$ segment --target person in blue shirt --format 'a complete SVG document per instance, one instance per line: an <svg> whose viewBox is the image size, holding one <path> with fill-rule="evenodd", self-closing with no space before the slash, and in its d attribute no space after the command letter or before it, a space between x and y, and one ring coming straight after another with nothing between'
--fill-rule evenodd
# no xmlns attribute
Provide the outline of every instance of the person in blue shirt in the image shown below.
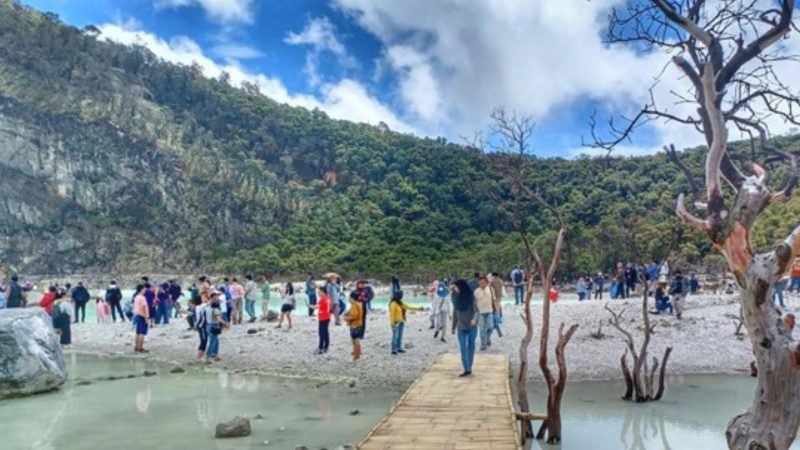
<svg viewBox="0 0 800 450"><path fill-rule="evenodd" d="M309 272L306 279L305 284L305 291L307 295L308 299L308 317L314 317L315 308L313 307L317 302L316 289L316 285L313 276L311 272Z"/></svg>
<svg viewBox="0 0 800 450"><path fill-rule="evenodd" d="M603 292L603 287L605 280L602 272L597 274L594 280L594 300L602 300Z"/></svg>

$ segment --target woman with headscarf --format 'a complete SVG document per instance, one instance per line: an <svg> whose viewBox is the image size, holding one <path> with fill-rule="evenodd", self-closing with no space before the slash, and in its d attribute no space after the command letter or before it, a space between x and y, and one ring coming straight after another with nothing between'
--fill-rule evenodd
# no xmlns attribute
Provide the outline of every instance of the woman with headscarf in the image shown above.
<svg viewBox="0 0 800 450"><path fill-rule="evenodd" d="M464 372L460 375L462 377L471 375L474 358L478 319L479 313L473 292L466 280L460 279L454 283L452 290L453 303L454 303L452 323L452 333L457 334L459 346Z"/></svg>

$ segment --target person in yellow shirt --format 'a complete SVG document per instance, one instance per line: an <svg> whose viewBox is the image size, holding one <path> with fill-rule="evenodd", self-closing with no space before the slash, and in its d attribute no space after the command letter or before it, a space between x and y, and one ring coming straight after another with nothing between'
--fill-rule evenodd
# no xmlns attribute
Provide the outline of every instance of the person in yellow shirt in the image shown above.
<svg viewBox="0 0 800 450"><path fill-rule="evenodd" d="M361 347L360 340L364 338L366 319L366 311L363 302L360 300L358 292L354 291L349 295L350 307L344 318L350 329L350 333L353 347L353 362L357 362L360 358L361 354Z"/></svg>
<svg viewBox="0 0 800 450"><path fill-rule="evenodd" d="M406 311L410 310L419 311L424 309L402 303L403 291L399 290L393 294L389 304L389 315L392 332L391 352L393 356L399 353L405 353L402 343Z"/></svg>

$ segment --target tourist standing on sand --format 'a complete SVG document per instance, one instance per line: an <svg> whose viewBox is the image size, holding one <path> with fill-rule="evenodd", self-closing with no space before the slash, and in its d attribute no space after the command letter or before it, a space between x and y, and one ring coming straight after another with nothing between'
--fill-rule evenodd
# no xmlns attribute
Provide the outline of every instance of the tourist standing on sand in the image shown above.
<svg viewBox="0 0 800 450"><path fill-rule="evenodd" d="M23 287L19 284L19 280L17 275L12 275L10 284L6 288L6 308L20 308L25 306L25 301L23 291Z"/></svg>
<svg viewBox="0 0 800 450"><path fill-rule="evenodd" d="M314 310L313 306L317 304L316 287L312 273L309 272L305 281L305 291L308 297L308 316L311 317L314 315Z"/></svg>
<svg viewBox="0 0 800 450"><path fill-rule="evenodd" d="M474 291L475 301L480 314L478 323L480 336L480 350L485 351L491 345L490 340L490 335L493 324L493 308L492 293L489 287L487 277L483 276L478 276L478 286Z"/></svg>
<svg viewBox="0 0 800 450"><path fill-rule="evenodd" d="M117 285L116 281L112 280L107 289L105 295L105 299L111 310L112 321L115 322L118 313L121 322L125 321L123 312L121 307L122 295L121 289Z"/></svg>
<svg viewBox="0 0 800 450"><path fill-rule="evenodd" d="M150 283L146 281L142 295L144 296L148 309L148 313L147 317L149 326L153 326L156 312L156 307L155 303L156 299L156 294L151 287Z"/></svg>
<svg viewBox="0 0 800 450"><path fill-rule="evenodd" d="M90 299L90 294L81 281L80 283L79 281L71 293L71 296L75 304L75 312L74 323L80 322L85 323L86 307Z"/></svg>
<svg viewBox="0 0 800 450"><path fill-rule="evenodd" d="M672 297L672 301L676 316L679 321L682 317L682 313L684 308L684 302L689 289L688 280L683 277L681 270L675 270L675 276L670 286L669 293Z"/></svg>
<svg viewBox="0 0 800 450"><path fill-rule="evenodd" d="M201 361L205 361L205 353L207 349L208 341L208 336L206 315L206 311L210 306L210 302L204 302L198 298L197 300L190 300L190 305L189 307L192 312L192 317L194 317L193 326L196 330L198 334L199 342L197 350L197 359Z"/></svg>
<svg viewBox="0 0 800 450"><path fill-rule="evenodd" d="M156 296L157 301L156 310L155 324L169 324L169 286L167 283L163 283L157 287Z"/></svg>
<svg viewBox="0 0 800 450"><path fill-rule="evenodd" d="M222 333L223 329L227 322L224 319L224 315L221 308L226 299L225 290L219 290L217 294L211 302L209 307L205 309L204 313L206 322L206 330L208 339L208 343L206 353L206 361L212 360L219 361L219 337Z"/></svg>
<svg viewBox="0 0 800 450"><path fill-rule="evenodd" d="M261 305L262 319L266 321L269 310L269 305L271 298L271 285L269 280L269 276L265 274L262 278L261 295Z"/></svg>
<svg viewBox="0 0 800 450"><path fill-rule="evenodd" d="M474 358L479 312L476 303L474 294L465 280L459 279L455 283L452 289L453 301L454 305L452 323L452 334L457 334L463 369L462 377L471 375Z"/></svg>
<svg viewBox="0 0 800 450"><path fill-rule="evenodd" d="M255 309L255 305L258 295L258 285L254 280L252 275L248 274L245 278L246 279L244 287L244 309L248 316L248 322L251 323L256 322L257 316Z"/></svg>
<svg viewBox="0 0 800 450"><path fill-rule="evenodd" d="M366 310L358 292L354 291L349 295L350 303L350 307L344 318L350 329L350 333L353 349L353 363L357 362L360 358L361 354L361 340L365 337Z"/></svg>
<svg viewBox="0 0 800 450"><path fill-rule="evenodd" d="M522 270L516 265L513 270L509 273L509 277L513 284L514 288L515 301L515 305L520 305L524 303L525 276Z"/></svg>
<svg viewBox="0 0 800 450"><path fill-rule="evenodd" d="M626 297L630 298L632 294L635 295L637 279L637 275L638 276L636 267L632 263L628 263L625 272L625 289Z"/></svg>
<svg viewBox="0 0 800 450"><path fill-rule="evenodd" d="M502 279L497 272L491 273L490 286L492 291L493 317L492 327L489 331L489 335L491 336L492 332L496 331L499 337L503 336L500 326L502 323L502 300L505 294L505 291Z"/></svg>
<svg viewBox="0 0 800 450"><path fill-rule="evenodd" d="M791 269L791 280L789 288L789 292L795 292L800 293L800 258L796 258L794 262Z"/></svg>
<svg viewBox="0 0 800 450"><path fill-rule="evenodd" d="M775 281L774 286L774 295L773 295L775 303L778 303L781 307L785 307L784 300L784 290L786 286L786 279L782 276L777 280Z"/></svg>
<svg viewBox="0 0 800 450"><path fill-rule="evenodd" d="M445 336L448 318L450 311L450 302L447 297L450 293L445 280L440 280L435 300L432 307L432 313L434 317L435 330L434 339L441 333L440 342L446 342Z"/></svg>
<svg viewBox="0 0 800 450"><path fill-rule="evenodd" d="M318 317L318 333L319 339L318 348L315 352L315 354L322 354L327 353L330 341L329 329L331 314L330 298L328 296L324 288L318 286L315 293L318 299L317 303L308 305L310 309L319 309Z"/></svg>
<svg viewBox="0 0 800 450"><path fill-rule="evenodd" d="M440 290L441 284L440 280L436 279L431 282L428 292L428 296L431 301L431 313L429 318L430 324L429 329L436 329L436 307L439 298L438 294Z"/></svg>
<svg viewBox="0 0 800 450"><path fill-rule="evenodd" d="M60 345L65 346L71 344L71 326L72 320L71 316L73 308L70 302L70 298L63 293L57 293L55 299L53 306L53 313L52 318L53 328L56 329L60 339Z"/></svg>
<svg viewBox="0 0 800 450"><path fill-rule="evenodd" d="M296 305L296 300L294 292L294 288L291 282L286 284L286 286L283 295L283 303L281 307L281 312L279 322L276 327L277 329L281 328L285 317L288 323L288 329L291 330L292 326L291 314Z"/></svg>
<svg viewBox="0 0 800 450"><path fill-rule="evenodd" d="M389 315L392 332L391 351L392 355L396 355L399 353L405 353L403 346L403 336L406 318L406 311L410 310L417 311L423 310L424 308L407 305L402 302L403 295L403 291L399 289L391 298L389 305Z"/></svg>
<svg viewBox="0 0 800 450"><path fill-rule="evenodd" d="M339 280L339 276L334 273L328 273L324 276L326 280L325 290L331 302L331 310L335 319L335 325L341 325L340 316L343 312L339 306L339 301L341 290L341 286L336 282Z"/></svg>
<svg viewBox="0 0 800 450"><path fill-rule="evenodd" d="M57 290L55 286L50 286L47 292L43 296L41 300L39 305L46 311L48 315L53 316L53 307L57 297Z"/></svg>
<svg viewBox="0 0 800 450"><path fill-rule="evenodd" d="M135 329L134 351L138 353L150 353L143 347L145 338L148 332L148 325L151 319L150 312L151 310L147 300L146 294L150 290L144 285L137 285L133 305L133 322Z"/></svg>
<svg viewBox="0 0 800 450"><path fill-rule="evenodd" d="M169 315L174 318L181 318L181 307L180 300L183 295L182 286L181 288L180 284L174 279L169 281Z"/></svg>
<svg viewBox="0 0 800 450"><path fill-rule="evenodd" d="M594 300L602 300L604 284L605 280L602 272L599 272L594 280Z"/></svg>
<svg viewBox="0 0 800 450"><path fill-rule="evenodd" d="M243 301L245 290L236 277L234 277L229 287L231 298L231 312L229 318L230 324L238 325L242 323L243 313Z"/></svg>

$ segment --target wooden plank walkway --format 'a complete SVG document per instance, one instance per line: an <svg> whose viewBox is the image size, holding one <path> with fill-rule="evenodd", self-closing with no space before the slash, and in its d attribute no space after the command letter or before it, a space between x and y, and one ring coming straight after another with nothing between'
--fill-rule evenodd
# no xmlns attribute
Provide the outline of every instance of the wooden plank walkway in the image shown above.
<svg viewBox="0 0 800 450"><path fill-rule="evenodd" d="M460 356L456 354L442 354L416 380L393 408L356 448L364 450L429 450L434 449L517 450L521 448L511 398L509 379L510 362L507 355L485 354L476 354L472 376L461 378L457 376L462 370Z"/></svg>

